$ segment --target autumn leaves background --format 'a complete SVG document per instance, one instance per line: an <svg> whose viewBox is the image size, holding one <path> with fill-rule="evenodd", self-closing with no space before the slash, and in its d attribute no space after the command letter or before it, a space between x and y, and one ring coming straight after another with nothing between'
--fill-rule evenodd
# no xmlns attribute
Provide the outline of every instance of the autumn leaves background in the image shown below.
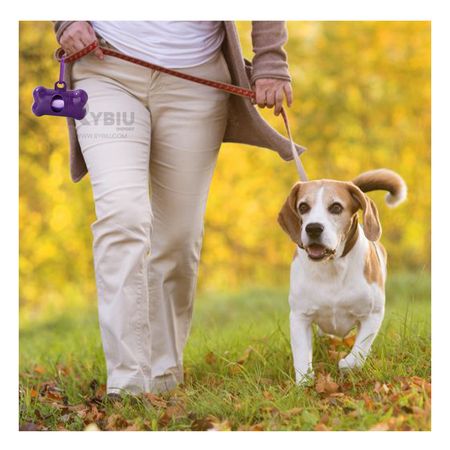
<svg viewBox="0 0 450 450"><path fill-rule="evenodd" d="M276 223L277 213L292 184L297 180L294 164L282 161L275 152L233 144L223 144L208 201L193 332L186 353L187 387L155 406L105 405L90 402L104 381L104 368L96 320L96 300L89 225L95 218L89 179L74 185L69 178L67 130L63 119L47 117L36 119L31 112L31 92L36 85L52 86L59 71L52 55L56 45L50 22L21 22L20 28L20 255L21 377L21 425L43 429L82 429L94 423L98 428L185 429L199 428L312 429L425 429L429 428L430 336L430 131L430 22L288 22L289 40L286 47L293 82L294 102L288 114L295 141L309 148L302 158L310 178L351 179L364 170L387 166L401 174L409 186L409 201L393 211L385 207L382 193L370 194L379 207L384 230L382 240L389 253L388 315L366 370L343 381L335 370L335 353L348 350L344 342L334 347L321 338L315 345L322 382L305 395L293 388L289 347L287 291L292 245ZM250 22L237 22L245 57L251 59ZM259 111L283 134L283 122L268 109ZM183 407L166 413L173 402ZM51 398L50 392L59 393L60 398Z"/></svg>

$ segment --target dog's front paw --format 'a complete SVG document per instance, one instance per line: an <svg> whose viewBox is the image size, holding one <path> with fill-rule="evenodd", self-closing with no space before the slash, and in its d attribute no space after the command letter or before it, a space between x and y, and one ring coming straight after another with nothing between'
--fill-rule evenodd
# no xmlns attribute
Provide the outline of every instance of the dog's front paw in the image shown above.
<svg viewBox="0 0 450 450"><path fill-rule="evenodd" d="M347 371L349 370L361 368L364 364L364 360L362 357L358 357L351 353L339 361L338 365L340 370L343 371Z"/></svg>

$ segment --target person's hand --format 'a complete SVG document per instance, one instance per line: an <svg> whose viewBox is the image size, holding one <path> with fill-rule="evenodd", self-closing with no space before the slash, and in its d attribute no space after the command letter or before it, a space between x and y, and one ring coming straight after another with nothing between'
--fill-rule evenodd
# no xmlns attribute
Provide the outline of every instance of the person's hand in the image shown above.
<svg viewBox="0 0 450 450"><path fill-rule="evenodd" d="M256 95L256 99L252 102L262 108L266 107L270 108L275 107L275 115L279 116L285 97L289 108L292 104L292 99L293 99L291 83L287 80L264 78L260 79L257 79L252 87Z"/></svg>
<svg viewBox="0 0 450 450"><path fill-rule="evenodd" d="M97 39L94 31L91 25L85 21L77 21L66 28L60 39L61 46L66 54L71 54L81 50L88 45ZM100 59L105 58L103 53L98 47L93 53Z"/></svg>

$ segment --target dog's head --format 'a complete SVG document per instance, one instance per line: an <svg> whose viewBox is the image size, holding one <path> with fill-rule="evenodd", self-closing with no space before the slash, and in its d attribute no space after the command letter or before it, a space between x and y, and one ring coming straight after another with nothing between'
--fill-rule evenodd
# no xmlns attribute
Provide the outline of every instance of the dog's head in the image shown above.
<svg viewBox="0 0 450 450"><path fill-rule="evenodd" d="M358 211L362 209L364 234L370 241L377 241L381 235L381 226L377 209L375 203L367 196L352 182L346 182L330 180L317 180L306 182L297 182L293 187L278 215L278 221L282 228L296 244L305 249L310 259L317 261L323 261L343 254L347 241L354 235L357 228L358 220Z"/></svg>

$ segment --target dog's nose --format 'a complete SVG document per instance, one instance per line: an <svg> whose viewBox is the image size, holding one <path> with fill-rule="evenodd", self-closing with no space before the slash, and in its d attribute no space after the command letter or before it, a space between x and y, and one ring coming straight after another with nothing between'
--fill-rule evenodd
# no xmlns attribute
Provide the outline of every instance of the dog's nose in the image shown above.
<svg viewBox="0 0 450 450"><path fill-rule="evenodd" d="M305 230L309 237L316 238L320 236L324 229L323 225L319 223L309 223L305 228Z"/></svg>

